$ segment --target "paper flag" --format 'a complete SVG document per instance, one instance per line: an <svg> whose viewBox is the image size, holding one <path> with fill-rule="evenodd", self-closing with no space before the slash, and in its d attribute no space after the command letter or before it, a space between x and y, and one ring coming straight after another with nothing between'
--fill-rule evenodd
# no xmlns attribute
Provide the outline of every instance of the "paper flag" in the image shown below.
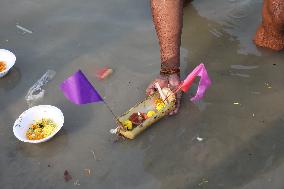
<svg viewBox="0 0 284 189"><path fill-rule="evenodd" d="M191 101L195 101L199 100L203 97L206 90L211 84L211 81L209 77L205 67L203 63L199 65L186 77L186 79L182 82L181 86L181 90L185 92L190 88L190 86L196 77L199 76L201 77L199 82L197 91L195 96L191 98Z"/></svg>
<svg viewBox="0 0 284 189"><path fill-rule="evenodd" d="M99 94L88 80L81 70L78 70L78 71L61 83L60 88L64 94L66 98L77 105L90 103L103 101L102 97Z"/></svg>

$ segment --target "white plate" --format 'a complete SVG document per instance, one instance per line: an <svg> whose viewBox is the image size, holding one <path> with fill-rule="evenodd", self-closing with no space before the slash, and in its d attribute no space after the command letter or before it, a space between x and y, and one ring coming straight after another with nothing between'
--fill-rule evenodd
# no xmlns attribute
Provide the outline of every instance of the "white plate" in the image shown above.
<svg viewBox="0 0 284 189"><path fill-rule="evenodd" d="M56 107L48 105L38 105L40 106L35 106L23 112L15 122L13 128L13 132L16 137L21 141L31 143L39 143L47 141L55 135L62 127L64 122L64 118L63 114L60 109ZM38 140L30 140L26 137L26 133L29 128L33 122L34 123L37 119L38 120L43 118L49 118L53 120L57 125L56 131L51 135L45 138Z"/></svg>
<svg viewBox="0 0 284 189"><path fill-rule="evenodd" d="M0 78L5 76L14 65L16 61L16 57L13 53L9 51L4 49L0 49L0 61L2 61L6 63L6 69L4 71L0 72Z"/></svg>

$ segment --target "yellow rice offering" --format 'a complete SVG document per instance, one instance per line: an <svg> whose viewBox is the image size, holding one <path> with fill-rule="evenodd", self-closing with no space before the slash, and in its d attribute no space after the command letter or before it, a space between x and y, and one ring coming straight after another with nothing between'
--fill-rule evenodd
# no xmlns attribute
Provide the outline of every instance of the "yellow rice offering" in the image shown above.
<svg viewBox="0 0 284 189"><path fill-rule="evenodd" d="M39 140L47 137L51 135L55 131L57 126L55 122L52 120L48 118L42 118L41 120L37 120L35 123L31 124L31 126L28 130L26 134L26 137L30 140Z"/></svg>

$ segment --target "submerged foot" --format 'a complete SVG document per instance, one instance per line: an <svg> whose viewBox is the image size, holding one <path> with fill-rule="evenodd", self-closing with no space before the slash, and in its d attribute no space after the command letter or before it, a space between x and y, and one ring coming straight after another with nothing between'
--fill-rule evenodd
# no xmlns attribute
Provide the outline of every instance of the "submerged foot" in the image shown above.
<svg viewBox="0 0 284 189"><path fill-rule="evenodd" d="M273 50L279 51L284 49L284 33L282 36L281 34L275 35L271 34L271 32L266 31L264 27L262 26L260 26L257 31L253 41L258 46L272 49Z"/></svg>
<svg viewBox="0 0 284 189"><path fill-rule="evenodd" d="M258 29L255 36L253 41L254 41L256 45L263 47L270 48L270 49L279 51L284 49L284 1L282 0L264 0L263 2L262 15L262 23Z"/></svg>

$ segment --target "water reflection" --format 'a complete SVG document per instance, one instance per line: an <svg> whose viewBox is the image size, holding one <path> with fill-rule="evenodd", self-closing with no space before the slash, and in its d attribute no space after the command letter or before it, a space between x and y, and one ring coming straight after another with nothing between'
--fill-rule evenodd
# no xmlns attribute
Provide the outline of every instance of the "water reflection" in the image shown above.
<svg viewBox="0 0 284 189"><path fill-rule="evenodd" d="M12 90L18 85L21 80L21 76L22 77L20 69L16 66L12 68L5 77L1 78L0 79L0 95Z"/></svg>
<svg viewBox="0 0 284 189"><path fill-rule="evenodd" d="M258 26L261 22L261 10L262 0L215 0L213 1L193 1L193 5L201 16L215 22L221 26L214 28L220 33L220 30L224 31L235 37L240 43L239 46L238 53L246 55L248 54L261 55L261 53L256 46L252 43L252 39L255 34L256 30Z"/></svg>
<svg viewBox="0 0 284 189"><path fill-rule="evenodd" d="M63 127L52 139L46 142L38 144L34 144L24 143L19 141L16 145L16 149L17 153L22 153L23 157L30 158L35 158L39 160L47 160L52 157L63 151L67 148L68 144L68 133Z"/></svg>
<svg viewBox="0 0 284 189"><path fill-rule="evenodd" d="M233 69L242 70L249 70L258 68L260 66L255 66L241 65L233 65L229 66Z"/></svg>

